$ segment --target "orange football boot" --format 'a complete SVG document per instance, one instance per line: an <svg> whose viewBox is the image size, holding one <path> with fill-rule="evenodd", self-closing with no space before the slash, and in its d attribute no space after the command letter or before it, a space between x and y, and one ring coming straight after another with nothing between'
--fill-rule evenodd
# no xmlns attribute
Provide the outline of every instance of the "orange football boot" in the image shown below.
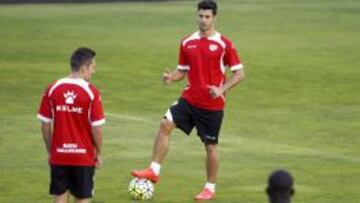
<svg viewBox="0 0 360 203"><path fill-rule="evenodd" d="M193 198L198 201L211 200L215 199L215 193L211 192L209 189L205 188L204 188L202 192L201 192Z"/></svg>
<svg viewBox="0 0 360 203"><path fill-rule="evenodd" d="M154 173L152 169L150 167L148 168L147 168L143 170L133 170L131 173L132 176L142 179L147 179L153 182L153 183L157 183L159 181L160 177Z"/></svg>

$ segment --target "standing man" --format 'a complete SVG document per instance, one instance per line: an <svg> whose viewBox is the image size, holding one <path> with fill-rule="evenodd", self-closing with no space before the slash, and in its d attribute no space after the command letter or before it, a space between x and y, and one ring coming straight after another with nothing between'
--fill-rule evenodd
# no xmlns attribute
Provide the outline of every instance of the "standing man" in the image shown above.
<svg viewBox="0 0 360 203"><path fill-rule="evenodd" d="M88 203L93 194L95 167L100 167L102 163L101 158L102 132L101 126L105 121L100 94L96 87L89 83L90 78L95 72L95 58L96 53L92 50L87 48L78 48L72 55L70 60L71 72L69 76L61 79L48 86L43 95L40 107L37 116L41 121L41 129L45 145L48 153L51 175L50 194L54 195L54 203L64 203L68 202L69 196L69 191L75 198L77 203Z"/></svg>
<svg viewBox="0 0 360 203"><path fill-rule="evenodd" d="M217 12L217 5L215 1L209 0L204 0L198 3L197 12L197 18L199 30L181 41L179 59L177 69L173 71L166 71L163 75L163 81L167 84L184 79L187 75L188 83L179 100L172 106L169 109L161 121L159 131L153 149L152 161L149 168L142 170L135 170L131 172L133 176L141 178L146 178L156 183L159 179L161 165L167 153L170 135L175 126L187 134L190 134L193 128L196 127L197 133L204 145L207 153L206 166L207 181L203 190L199 194L195 196L194 200L209 200L215 198L215 186L219 162L217 147L219 133L223 116L223 111L225 100L225 93L244 79L244 72L235 47L231 41L215 30L215 24ZM226 71L225 67L229 67L233 73L230 79L226 80Z"/></svg>
<svg viewBox="0 0 360 203"><path fill-rule="evenodd" d="M295 193L295 191L293 187L294 182L293 178L290 173L284 170L275 170L269 177L268 182L268 186L266 190L267 196L268 194L269 203L291 203L291 199L292 197Z"/></svg>

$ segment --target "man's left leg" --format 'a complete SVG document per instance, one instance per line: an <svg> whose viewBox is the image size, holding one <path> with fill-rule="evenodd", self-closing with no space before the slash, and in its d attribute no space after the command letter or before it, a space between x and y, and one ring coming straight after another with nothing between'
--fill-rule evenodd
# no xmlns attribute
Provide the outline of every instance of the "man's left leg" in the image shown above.
<svg viewBox="0 0 360 203"><path fill-rule="evenodd" d="M210 200L215 198L215 184L217 179L217 175L219 164L219 155L217 149L219 134L223 117L223 111L209 111L201 109L194 108L194 115L197 131L198 129L198 134L201 140L204 144L207 156L205 161L206 169L207 181L202 192L195 196L195 200Z"/></svg>
<svg viewBox="0 0 360 203"><path fill-rule="evenodd" d="M217 177L217 173L219 164L219 157L217 149L217 144L205 144L206 153L207 153L206 161L206 165L207 183L206 183L202 192L195 196L195 200L210 200L215 198L215 186Z"/></svg>
<svg viewBox="0 0 360 203"><path fill-rule="evenodd" d="M94 194L94 187L95 167L93 166L74 166L72 167L71 168L72 175L72 179L70 182L70 190L72 194L75 198L75 203L90 203L91 199Z"/></svg>
<svg viewBox="0 0 360 203"><path fill-rule="evenodd" d="M76 198L76 201L74 202L79 203L90 203L91 198L86 198L82 199Z"/></svg>
<svg viewBox="0 0 360 203"><path fill-rule="evenodd" d="M205 146L207 154L206 164L207 178L207 182L209 183L213 183L215 184L217 176L217 174L219 163L219 157L216 144L205 144Z"/></svg>

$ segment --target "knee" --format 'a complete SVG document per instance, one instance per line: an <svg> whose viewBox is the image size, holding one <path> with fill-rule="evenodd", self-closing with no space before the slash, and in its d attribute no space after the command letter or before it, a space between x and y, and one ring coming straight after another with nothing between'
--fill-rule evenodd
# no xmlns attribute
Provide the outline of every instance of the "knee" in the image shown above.
<svg viewBox="0 0 360 203"><path fill-rule="evenodd" d="M160 123L160 131L168 135L170 134L175 125L174 124L174 123L166 119L162 119Z"/></svg>
<svg viewBox="0 0 360 203"><path fill-rule="evenodd" d="M212 153L217 151L217 145L215 144L206 144L205 146L208 153Z"/></svg>

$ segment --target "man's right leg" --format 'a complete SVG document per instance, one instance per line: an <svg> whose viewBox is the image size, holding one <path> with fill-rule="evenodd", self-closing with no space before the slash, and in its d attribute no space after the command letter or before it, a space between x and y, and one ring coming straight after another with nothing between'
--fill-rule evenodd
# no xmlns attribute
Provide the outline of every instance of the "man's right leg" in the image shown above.
<svg viewBox="0 0 360 203"><path fill-rule="evenodd" d="M68 182L69 175L69 171L68 167L59 165L50 165L50 186L49 191L52 196L53 194L54 199L54 203L67 203L69 199Z"/></svg>
<svg viewBox="0 0 360 203"><path fill-rule="evenodd" d="M176 126L173 122L168 119L165 118L161 120L160 124L160 128L157 135L153 148L152 162L149 168L142 170L134 170L131 174L136 177L141 178L145 178L150 180L155 183L158 182L159 178L161 165L165 158L169 147L169 143L170 135L172 131Z"/></svg>
<svg viewBox="0 0 360 203"><path fill-rule="evenodd" d="M68 203L69 196L69 192L67 191L62 194L58 195L54 195L54 203Z"/></svg>
<svg viewBox="0 0 360 203"><path fill-rule="evenodd" d="M176 127L178 128L187 134L190 134L195 125L194 121L190 112L191 107L184 99L180 98L179 100L175 102L168 110L164 116L160 123L160 128L157 135L153 148L152 162L149 168L142 170L134 170L131 174L136 177L141 178L145 178L155 183L159 180L160 169L163 162L166 156L169 146L169 141L172 130Z"/></svg>
<svg viewBox="0 0 360 203"><path fill-rule="evenodd" d="M160 128L154 144L153 150L152 161L157 163L161 165L167 153L169 146L169 138L172 131L176 126L175 125L173 122L165 118L161 120L160 124Z"/></svg>

